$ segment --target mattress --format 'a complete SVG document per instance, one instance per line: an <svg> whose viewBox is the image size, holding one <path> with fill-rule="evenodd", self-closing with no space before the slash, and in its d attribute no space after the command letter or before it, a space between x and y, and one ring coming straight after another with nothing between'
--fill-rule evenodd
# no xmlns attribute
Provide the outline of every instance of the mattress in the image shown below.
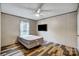
<svg viewBox="0 0 79 59"><path fill-rule="evenodd" d="M19 37L18 36L18 41L26 47L26 48L31 49L32 48L40 45L44 42L43 37L39 36L31 35L27 35L29 36Z"/></svg>
<svg viewBox="0 0 79 59"><path fill-rule="evenodd" d="M39 36L33 35L25 35L27 36L23 36L21 37L20 35L20 37L25 39L26 40L35 40L43 37Z"/></svg>

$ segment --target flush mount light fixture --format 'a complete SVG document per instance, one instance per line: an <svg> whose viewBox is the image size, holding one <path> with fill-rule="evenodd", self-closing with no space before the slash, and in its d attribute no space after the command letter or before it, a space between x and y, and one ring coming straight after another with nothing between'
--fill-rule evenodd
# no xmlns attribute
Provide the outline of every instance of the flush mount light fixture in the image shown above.
<svg viewBox="0 0 79 59"><path fill-rule="evenodd" d="M40 13L41 9L38 9L35 14L36 17L39 17L40 15Z"/></svg>
<svg viewBox="0 0 79 59"><path fill-rule="evenodd" d="M35 16L38 17L41 15L39 13L35 13Z"/></svg>

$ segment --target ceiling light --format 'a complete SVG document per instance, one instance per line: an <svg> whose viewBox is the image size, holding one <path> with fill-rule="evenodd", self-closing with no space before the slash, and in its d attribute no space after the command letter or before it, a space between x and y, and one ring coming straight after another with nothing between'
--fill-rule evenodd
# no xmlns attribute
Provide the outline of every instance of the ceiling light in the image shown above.
<svg viewBox="0 0 79 59"><path fill-rule="evenodd" d="M35 16L38 17L41 15L38 13L36 13Z"/></svg>
<svg viewBox="0 0 79 59"><path fill-rule="evenodd" d="M38 8L37 13L40 13L41 9L39 9Z"/></svg>

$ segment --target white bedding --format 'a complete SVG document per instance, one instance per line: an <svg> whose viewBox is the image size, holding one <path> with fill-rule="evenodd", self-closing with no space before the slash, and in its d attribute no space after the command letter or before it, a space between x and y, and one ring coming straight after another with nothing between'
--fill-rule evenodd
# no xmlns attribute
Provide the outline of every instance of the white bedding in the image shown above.
<svg viewBox="0 0 79 59"><path fill-rule="evenodd" d="M43 42L43 37L39 36L31 35L27 35L29 36L19 37L18 36L18 41L22 44L27 48L30 49L37 46L42 45L42 44L44 41Z"/></svg>
<svg viewBox="0 0 79 59"><path fill-rule="evenodd" d="M28 40L35 40L43 37L40 36L30 35L25 35L27 36L20 37L25 39Z"/></svg>

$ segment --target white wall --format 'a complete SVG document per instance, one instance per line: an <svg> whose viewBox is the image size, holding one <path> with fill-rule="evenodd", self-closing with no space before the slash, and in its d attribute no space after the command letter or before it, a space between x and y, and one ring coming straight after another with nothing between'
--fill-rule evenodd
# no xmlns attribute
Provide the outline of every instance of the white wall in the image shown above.
<svg viewBox="0 0 79 59"><path fill-rule="evenodd" d="M0 52L1 50L1 11L0 13Z"/></svg>
<svg viewBox="0 0 79 59"><path fill-rule="evenodd" d="M1 14L2 16L2 22L1 20L2 24L2 33L1 31L2 35L2 39L1 43L2 41L2 46L4 46L12 44L16 42L17 36L19 36L19 29L20 25L19 27L20 23L20 20L25 20L29 22L31 27L30 30L31 28L30 32L32 33L29 34L36 34L35 29L32 28L36 28L35 25L35 21L29 20L23 18L10 15L6 14ZM32 30L33 31L31 31L31 30Z"/></svg>
<svg viewBox="0 0 79 59"><path fill-rule="evenodd" d="M77 20L77 35L79 35L79 8L78 9ZM79 51L79 36L77 38L77 48Z"/></svg>
<svg viewBox="0 0 79 59"><path fill-rule="evenodd" d="M73 12L73 13L66 14L58 16L57 16L50 18L38 21L38 24L47 24L48 28L47 27L48 31L38 31L38 34L44 37L44 40L51 42L53 42L61 44L72 47L75 47L76 49L77 45L77 37L76 39L77 29L76 27L77 15L76 16L77 12Z"/></svg>
<svg viewBox="0 0 79 59"><path fill-rule="evenodd" d="M1 50L1 3L0 5L0 52Z"/></svg>
<svg viewBox="0 0 79 59"><path fill-rule="evenodd" d="M0 52L1 50L1 11L0 13Z"/></svg>

